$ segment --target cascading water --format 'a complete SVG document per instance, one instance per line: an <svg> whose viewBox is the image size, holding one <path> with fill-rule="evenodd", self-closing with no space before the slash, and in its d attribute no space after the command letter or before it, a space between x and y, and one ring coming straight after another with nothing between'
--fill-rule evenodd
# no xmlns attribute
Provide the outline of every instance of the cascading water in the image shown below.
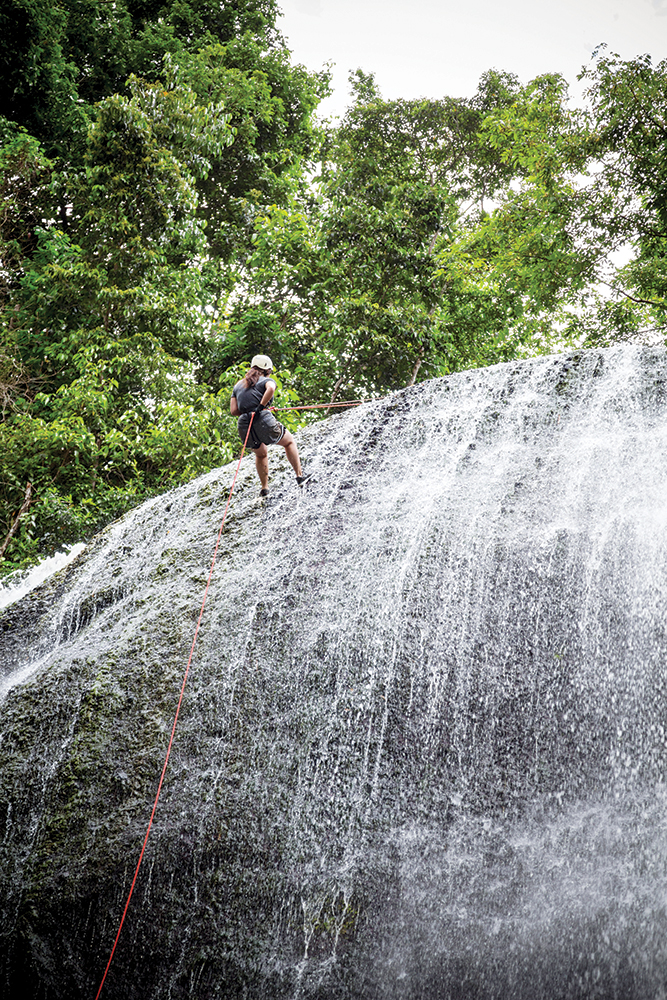
<svg viewBox="0 0 667 1000"><path fill-rule="evenodd" d="M435 1000L439 998L664 998L667 988L667 678L667 352L660 348L620 348L514 363L425 383L307 429L300 437L301 456L316 482L300 495L274 449L272 497L261 503L251 462L242 471L225 528L166 781L141 873L103 995L112 998ZM76 563L0 615L0 640L6 665L0 723L0 804L3 992L54 1000L94 996L114 938L148 819L232 471L228 466L141 507L103 534Z"/></svg>
<svg viewBox="0 0 667 1000"><path fill-rule="evenodd" d="M52 575L73 561L87 547L82 542L66 547L52 556L45 557L41 562L29 569L24 571L18 570L11 573L0 581L0 609L13 603L30 592Z"/></svg>

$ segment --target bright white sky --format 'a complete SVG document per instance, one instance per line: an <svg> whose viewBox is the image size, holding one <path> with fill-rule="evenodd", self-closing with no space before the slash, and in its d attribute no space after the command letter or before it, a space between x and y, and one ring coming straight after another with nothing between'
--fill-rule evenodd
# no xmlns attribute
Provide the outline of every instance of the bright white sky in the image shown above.
<svg viewBox="0 0 667 1000"><path fill-rule="evenodd" d="M542 73L560 72L568 82L575 101L581 90L575 79L597 45L606 41L609 51L618 52L624 60L649 52L655 64L667 58L667 0L458 0L281 0L284 15L278 24L293 54L293 61L317 71L327 62L334 62L334 95L321 105L320 114L341 115L349 103L348 73L358 67L375 74L382 96L388 99L426 97L471 97L482 73L491 68L513 72L524 83Z"/></svg>

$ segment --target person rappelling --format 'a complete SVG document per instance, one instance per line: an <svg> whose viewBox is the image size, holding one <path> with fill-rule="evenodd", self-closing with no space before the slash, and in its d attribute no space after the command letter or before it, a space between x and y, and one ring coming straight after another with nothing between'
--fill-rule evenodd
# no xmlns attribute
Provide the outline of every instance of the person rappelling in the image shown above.
<svg viewBox="0 0 667 1000"><path fill-rule="evenodd" d="M278 421L268 407L276 389L276 382L269 377L273 369L272 359L264 355L255 355L251 361L251 366L245 377L234 386L230 403L231 414L238 417L238 433L243 442L248 436L248 445L254 451L256 468L261 487L260 496L268 496L268 444L279 444L284 447L286 456L296 475L297 485L302 486L310 477L304 476L296 443L292 435L286 427Z"/></svg>

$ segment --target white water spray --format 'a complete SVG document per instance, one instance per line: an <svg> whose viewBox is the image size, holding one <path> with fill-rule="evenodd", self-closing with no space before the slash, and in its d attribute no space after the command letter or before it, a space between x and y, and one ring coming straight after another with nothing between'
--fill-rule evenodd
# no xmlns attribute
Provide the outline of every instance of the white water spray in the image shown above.
<svg viewBox="0 0 667 1000"><path fill-rule="evenodd" d="M44 582L55 573L69 564L86 549L85 543L78 543L48 557L46 557L33 567L27 570L19 570L12 573L0 581L0 609L6 607L22 598Z"/></svg>
<svg viewBox="0 0 667 1000"><path fill-rule="evenodd" d="M113 996L240 998L278 995L297 1000L496 1000L601 1000L658 998L667 978L666 829L667 725L667 353L661 349L621 348L506 365L427 383L307 429L298 445L314 485L298 493L283 461L271 453L272 495L261 503L251 461L241 476L221 545L150 851L150 865L137 896L160 921L138 909L109 987ZM13 638L23 602L0 617L16 668L4 706L0 772L14 817L2 846L8 939L5 977L19 975L25 942L48 940L29 959L64 997L95 986L106 959L130 856L136 859L231 475L229 467L143 506L95 543L55 606L39 609ZM41 900L37 917L25 916L22 899ZM20 682L23 661L40 665Z"/></svg>

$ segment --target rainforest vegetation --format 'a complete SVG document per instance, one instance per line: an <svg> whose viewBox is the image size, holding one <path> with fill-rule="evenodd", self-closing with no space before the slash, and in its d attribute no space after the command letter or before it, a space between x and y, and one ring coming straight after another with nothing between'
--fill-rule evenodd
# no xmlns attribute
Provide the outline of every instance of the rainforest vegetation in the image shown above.
<svg viewBox="0 0 667 1000"><path fill-rule="evenodd" d="M326 69L315 74L294 63L277 26L276 0L7 0L0 9L0 69L5 114L0 123L0 568L5 571L91 533L142 499L230 460L239 447L228 404L231 389L253 352L269 353L277 369L281 401L295 404L376 396L423 379L547 351L664 337L667 332L667 62L654 66L647 55L627 61L600 48L585 72L586 104L572 107L564 79L552 73L522 84L512 73L489 69L473 97L385 101L371 73L351 73L350 106L342 119L326 122L316 113L331 84ZM296 412L282 417L293 428L313 417Z"/></svg>

